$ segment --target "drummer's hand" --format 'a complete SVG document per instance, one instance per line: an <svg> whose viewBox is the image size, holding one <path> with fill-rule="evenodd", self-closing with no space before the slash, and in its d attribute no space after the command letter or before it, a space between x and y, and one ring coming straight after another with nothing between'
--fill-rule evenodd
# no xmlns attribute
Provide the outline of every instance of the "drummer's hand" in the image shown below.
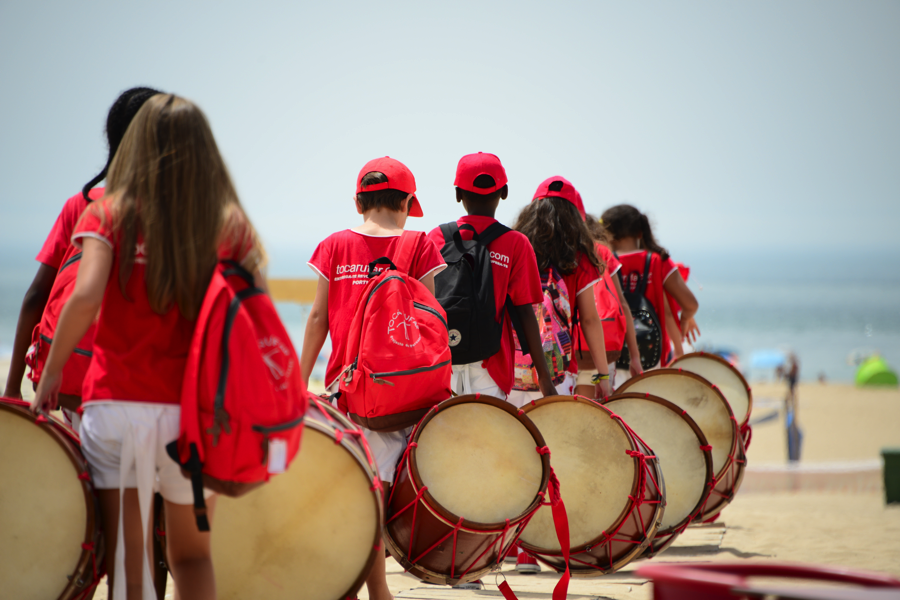
<svg viewBox="0 0 900 600"><path fill-rule="evenodd" d="M682 338L693 345L700 335L700 330L694 318L692 317L682 321Z"/></svg>
<svg viewBox="0 0 900 600"><path fill-rule="evenodd" d="M539 386L542 393L544 397L559 395L555 387L552 383L552 381L545 381L539 377Z"/></svg>
<svg viewBox="0 0 900 600"><path fill-rule="evenodd" d="M643 373L641 358L639 351L635 350L634 353L630 355L630 360L629 369L631 377L635 377Z"/></svg>
<svg viewBox="0 0 900 600"><path fill-rule="evenodd" d="M603 399L609 397L611 394L611 386L610 382L607 378L606 380L602 380L597 384L595 386L595 397L599 399Z"/></svg>
<svg viewBox="0 0 900 600"><path fill-rule="evenodd" d="M58 396L62 380L62 373L53 374L45 371L42 375L33 401L29 409L35 413L56 410L58 406Z"/></svg>

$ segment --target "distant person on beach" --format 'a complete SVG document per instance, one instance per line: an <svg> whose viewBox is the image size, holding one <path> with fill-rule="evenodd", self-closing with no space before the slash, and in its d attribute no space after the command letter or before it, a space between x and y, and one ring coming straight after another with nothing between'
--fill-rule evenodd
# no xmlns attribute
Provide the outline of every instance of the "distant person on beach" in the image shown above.
<svg viewBox="0 0 900 600"><path fill-rule="evenodd" d="M634 327L634 321L625 298L618 275L621 264L609 248L610 235L599 219L586 213L580 195L578 195L578 207L595 242L595 247L598 257L606 266L602 279L594 288L595 300L604 332L605 347L611 385L615 382L616 374L616 364L626 346L630 356L629 371L631 376L637 376L643 372ZM575 394L591 397L593 391L590 385L590 380L597 371L589 348L583 333L577 332L575 338L577 351L578 375Z"/></svg>
<svg viewBox="0 0 900 600"><path fill-rule="evenodd" d="M368 162L359 173L355 201L357 212L364 218L361 225L332 234L317 246L308 265L319 274L315 298L307 322L301 356L301 369L303 380L307 385L316 360L329 332L332 340L332 351L326 369L326 382L328 393L338 392L338 378L344 365L344 356L358 299L366 287L367 276L369 263L381 257L393 258L408 217L422 217L423 213L417 196L414 177L407 167L395 159L385 157ZM406 448L412 426L395 432L377 432L362 428L375 460L387 498L399 459ZM434 276L446 267L437 247L423 235L415 251L409 275L417 279L434 293ZM386 580L386 565L384 553L379 551L366 583L370 598L374 600L389 600L391 596Z"/></svg>
<svg viewBox="0 0 900 600"><path fill-rule="evenodd" d="M61 314L52 347L32 405L34 411L56 408L64 364L88 328L98 318L92 358L84 383L81 442L100 501L110 586L116 600L132 597L156 598L149 557L145 557L142 532L151 532L152 491L156 485L165 501L167 558L179 598L215 599L215 584L208 532L200 532L195 523L191 483L164 449L179 433L181 385L196 319L218 259L232 259L242 264L264 286L259 270L265 259L265 252L243 210L204 114L191 101L169 94L156 94L145 102L125 134L109 168L105 196L89 205L75 227L73 241L83 252L75 288ZM207 505L210 519L216 504L212 496Z"/></svg>
<svg viewBox="0 0 900 600"><path fill-rule="evenodd" d="M495 219L495 213L500 201L506 199L508 194L507 176L499 158L492 154L480 153L463 156L458 163L455 180L457 202L461 203L467 214L456 221L436 228L429 233L429 238L438 248L453 247L452 231L448 242L441 228L458 231L462 240L472 240L474 236L500 235L487 244L491 265L491 309L495 322L502 324L499 339L499 351L485 359L466 364L454 364L451 388L458 395L478 393L505 399L511 391L514 378L514 364L513 317L520 319L531 347L540 347L540 335L532 304L541 302L543 297L537 263L531 243L523 234L507 229ZM534 364L539 376L541 391L545 395L556 395L545 361L539 361ZM449 269L438 275L437 280L450 276L454 272ZM511 302L515 315L507 314L507 297ZM449 312L453 307L444 306Z"/></svg>
<svg viewBox="0 0 900 600"><path fill-rule="evenodd" d="M788 393L786 399L786 403L791 412L797 409L797 401L796 388L799 377L799 359L793 351L788 354L786 368L782 367L782 375L788 385Z"/></svg>
<svg viewBox="0 0 900 600"><path fill-rule="evenodd" d="M530 239L541 272L547 272L552 265L562 275L573 312L579 322L596 370L587 384L594 387L590 397L601 398L610 395L611 391L603 327L596 306L594 288L601 280L605 265L597 256L594 240L578 209L579 197L574 185L563 177L557 176L547 179L538 186L531 203L520 212L514 228ZM570 395L574 392L578 373L577 354L573 347L573 361L569 364L564 382L556 387L559 394ZM510 395L513 404L521 406L541 395L537 393L515 390Z"/></svg>
<svg viewBox="0 0 900 600"><path fill-rule="evenodd" d="M91 201L97 200L104 194L104 188L93 188L104 179L128 126L145 101L159 92L151 88L137 87L125 91L115 100L107 115L106 134L109 150L105 167L83 187L82 191L67 200L36 258L39 263L39 268L23 300L19 315L4 396L13 398L22 399L21 386L26 367L26 355L32 342L40 346L33 359L39 368L44 360L51 341L45 334L38 340L31 340L36 327L46 317L59 317L58 313L51 315L44 314L58 275L64 266L70 277L77 273L81 251L70 244L76 222ZM79 419L75 412L81 402L81 388L83 373L70 370L58 399L69 422L77 431ZM81 351L89 352L92 344L92 330L78 346ZM31 377L35 377L34 368Z"/></svg>
<svg viewBox="0 0 900 600"><path fill-rule="evenodd" d="M647 216L631 205L622 204L609 208L602 215L601 220L612 236L612 247L622 265L621 277L625 291L634 293L644 272L647 253L652 254L646 292L646 297L656 311L662 330L662 365L670 347L670 340L665 327L665 294L669 293L681 308L681 334L689 342L694 344L700 332L694 317L699 307L696 298L687 286L677 267L670 257L666 249L659 245L655 239Z"/></svg>

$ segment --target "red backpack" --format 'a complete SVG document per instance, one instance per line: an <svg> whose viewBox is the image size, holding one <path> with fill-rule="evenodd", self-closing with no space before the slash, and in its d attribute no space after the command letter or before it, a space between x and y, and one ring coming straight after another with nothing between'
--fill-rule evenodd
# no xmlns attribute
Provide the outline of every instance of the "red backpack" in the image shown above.
<svg viewBox="0 0 900 600"><path fill-rule="evenodd" d="M193 484L195 513L200 531L209 531L202 487L233 497L242 495L267 481L271 475L285 471L299 450L308 398L296 352L269 296L254 284L252 275L235 262L225 261L218 265L205 295L191 343L182 388L179 438L167 446L168 453L189 475Z"/></svg>
<svg viewBox="0 0 900 600"><path fill-rule="evenodd" d="M73 292L82 255L81 250L70 244L54 281L40 322L33 331L31 347L26 355L25 362L31 369L28 376L37 386L47 360L57 324L64 305ZM60 393L81 397L84 378L91 361L96 324L92 323L87 332L77 345L64 367Z"/></svg>
<svg viewBox="0 0 900 600"><path fill-rule="evenodd" d="M367 287L360 296L350 328L344 359L345 367L339 378L340 386L339 407L347 413L354 422L372 431L396 431L415 424L433 406L450 397L451 359L446 313L429 290L420 282L408 274L415 250L424 232L403 232L394 254L394 260L384 257L370 263ZM378 271L379 265L387 265L386 269Z"/></svg>

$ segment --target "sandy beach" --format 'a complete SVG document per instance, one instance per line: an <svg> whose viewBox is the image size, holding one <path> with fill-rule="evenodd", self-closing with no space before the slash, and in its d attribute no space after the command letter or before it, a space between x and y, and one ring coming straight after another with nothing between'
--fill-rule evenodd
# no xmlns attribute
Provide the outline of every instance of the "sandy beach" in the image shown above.
<svg viewBox="0 0 900 600"><path fill-rule="evenodd" d="M900 503L886 507L881 484L880 449L900 446L900 391L859 389L849 385L808 383L798 386L798 420L804 436L800 464L788 468L783 406L784 385L762 383L754 386L754 405L751 422L760 421L754 428L744 485L733 503L724 510L716 523L691 528L654 561L721 561L752 560L822 564L877 571L900 577ZM600 578L572 580L570 597L650 599L652 586L634 574L641 561L631 563L616 574ZM464 591L424 584L404 573L397 563L389 559L389 585L397 598L459 598L481 596L501 597L496 585L502 578L487 576L484 591ZM529 597L549 598L558 577L547 568L539 575L517 575L512 564L505 564L502 572L515 591ZM106 599L105 586L101 586L94 598ZM172 597L171 578L167 597ZM368 597L364 587L359 597ZM6 364L0 365L5 378Z"/></svg>

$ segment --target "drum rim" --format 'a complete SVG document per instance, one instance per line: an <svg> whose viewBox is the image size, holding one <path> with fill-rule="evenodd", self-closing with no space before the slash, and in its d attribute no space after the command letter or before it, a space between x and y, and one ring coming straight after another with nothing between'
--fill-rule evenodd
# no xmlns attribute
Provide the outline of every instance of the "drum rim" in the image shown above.
<svg viewBox="0 0 900 600"><path fill-rule="evenodd" d="M91 550L82 547L80 557L74 569L69 575L67 584L60 594L59 599L64 600L99 583L106 572L104 559L105 553L102 534L100 527L99 503L96 497L92 480L79 477L82 473L89 473L87 462L80 451L80 437L66 425L51 415L43 414L47 422L38 424L36 415L30 411L28 402L2 397L0 401L0 410L4 410L37 426L50 436L61 448L73 467L82 489L87 517L83 537L83 544L92 546L96 558L97 580L93 581L93 574L91 568Z"/></svg>
<svg viewBox="0 0 900 600"><path fill-rule="evenodd" d="M700 351L683 355L674 360L669 366L671 368L681 368L676 366L677 362L691 358L701 358L716 361L730 369L733 373L737 375L748 395L748 407L746 412L738 426L742 426L749 420L753 405L752 385L751 387L746 379L740 371L730 363L717 354Z"/></svg>
<svg viewBox="0 0 900 600"><path fill-rule="evenodd" d="M596 401L583 396L576 395L568 396L558 395L545 397L527 404L522 408L526 413L531 412L542 406L562 402L572 401L593 406L602 409L624 432L631 445L631 450L649 454L650 449L637 435L632 433L612 411ZM635 546L633 550L623 555L615 564L623 566L638 556L655 536L661 516L658 509L650 527L651 531L643 543ZM552 549L535 546L519 538L519 544L534 553L548 556L561 557L563 552ZM635 509L635 502L631 500L613 523L607 529L616 530L625 520L629 518ZM593 548L603 541L605 534L601 534L586 544L570 548L570 552L575 553L588 549ZM640 470L636 465L630 492L632 496L636 495L640 477ZM659 478L659 484L664 491L664 481L662 472L657 460L649 461ZM598 571L596 575L602 575L608 571ZM612 569L618 571L619 566ZM634 462L639 460L635 457Z"/></svg>
<svg viewBox="0 0 900 600"><path fill-rule="evenodd" d="M728 458L723 466L715 475L717 483L723 477L737 459L738 447L742 445L739 426L727 400L716 386L698 374L684 370L669 368L661 368L645 372L626 381L616 390L617 394L625 393L633 383L660 376L671 375L686 376L697 380L712 389L725 407L731 418L733 438L728 453Z"/></svg>
<svg viewBox="0 0 900 600"><path fill-rule="evenodd" d="M653 539L668 535L674 534L672 539L680 533L678 530L700 516L716 482L715 475L713 471L711 450L701 448L705 463L706 471L704 490L699 500L686 517L677 524L665 529L659 527ZM705 435L692 417L685 411L670 401L656 395L631 392L625 392L608 397L604 401L604 405L619 400L626 400L630 399L643 400L659 404L667 408L683 419L698 437L701 446L709 446ZM665 548L654 548L655 553Z"/></svg>
<svg viewBox="0 0 900 600"><path fill-rule="evenodd" d="M419 474L416 453L418 440L422 429L441 411L461 404L476 403L487 404L505 411L525 426L536 443L536 448L545 447L544 439L537 427L523 412L507 402L498 398L481 394L471 394L458 396L442 401L430 409L416 425L409 439L407 468L416 490L420 490L425 486ZM550 457L546 454L541 454L542 475L540 485L535 497L525 510L515 517L508 520L510 526L523 520L538 509L544 498L550 478ZM427 488L423 492L426 508L453 527L459 522L461 517L448 510L436 500ZM462 517L461 527L473 533L485 532L492 533L507 526L507 521L491 523L478 523Z"/></svg>

